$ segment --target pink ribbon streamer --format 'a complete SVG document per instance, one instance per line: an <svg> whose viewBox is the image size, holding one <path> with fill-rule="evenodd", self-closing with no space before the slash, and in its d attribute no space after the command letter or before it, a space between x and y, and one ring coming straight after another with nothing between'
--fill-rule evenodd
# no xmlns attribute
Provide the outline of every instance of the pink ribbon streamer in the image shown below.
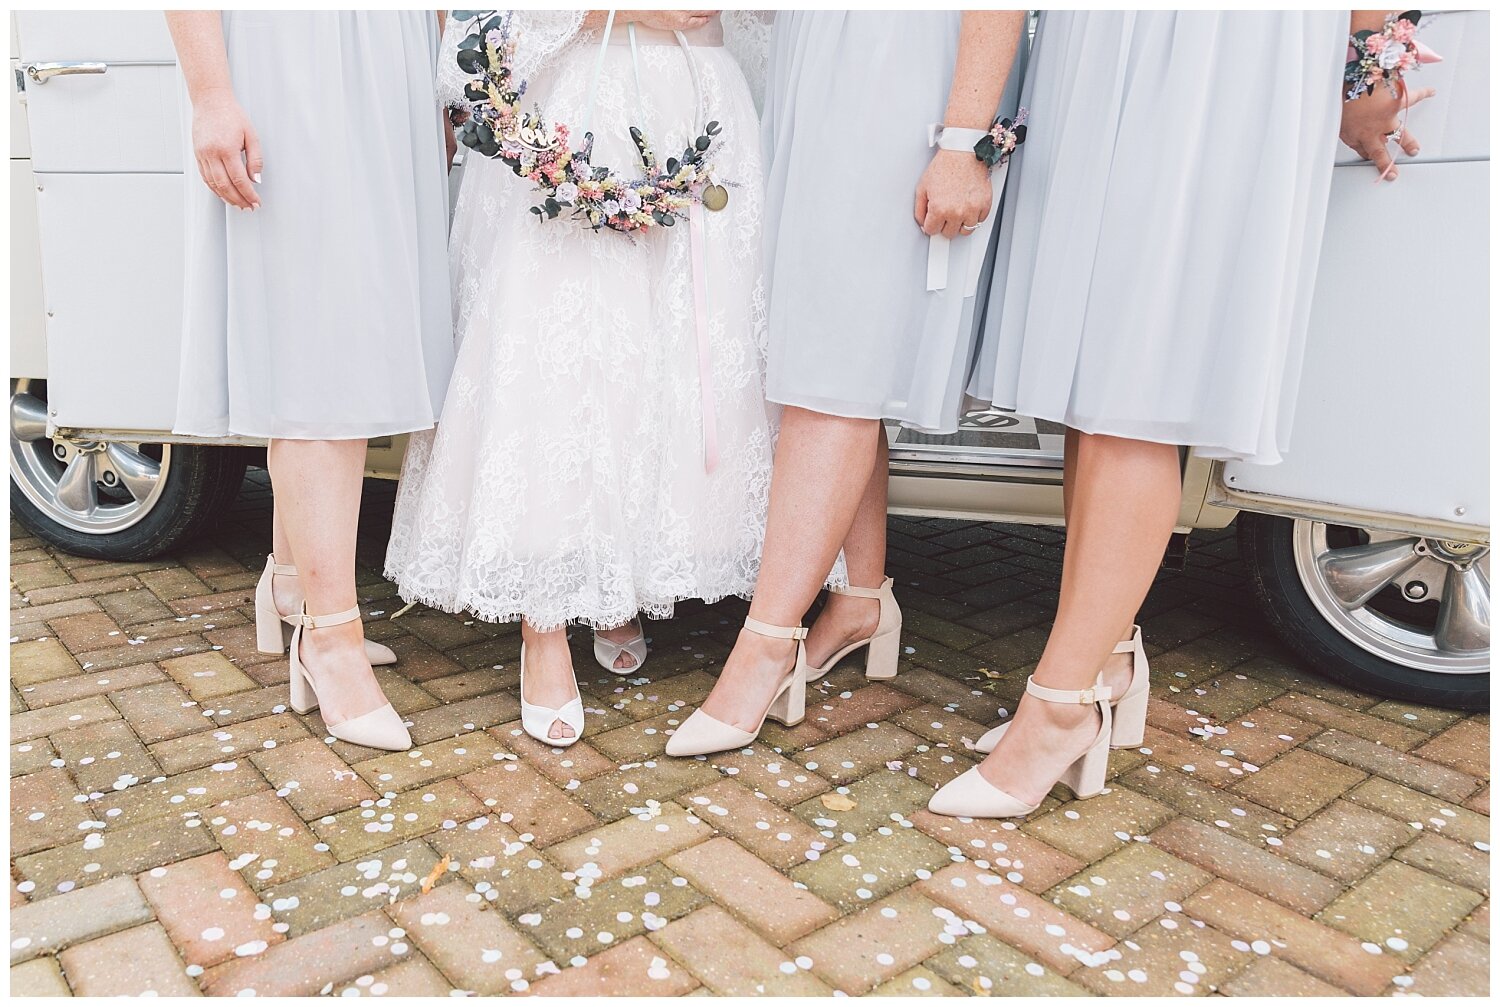
<svg viewBox="0 0 1500 1007"><path fill-rule="evenodd" d="M713 473L718 463L718 445L712 376L712 366L707 305L704 211L702 204L696 201L691 204L689 215L690 244L694 295L694 309L698 356L701 405L704 445L704 472Z"/></svg>

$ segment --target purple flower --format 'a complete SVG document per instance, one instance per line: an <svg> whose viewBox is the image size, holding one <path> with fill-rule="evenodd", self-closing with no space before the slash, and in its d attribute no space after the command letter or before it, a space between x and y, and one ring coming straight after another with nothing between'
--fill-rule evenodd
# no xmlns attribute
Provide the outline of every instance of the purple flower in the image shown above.
<svg viewBox="0 0 1500 1007"><path fill-rule="evenodd" d="M602 203L601 208L607 216L615 216L620 212L621 204L618 200L612 199L608 199Z"/></svg>
<svg viewBox="0 0 1500 1007"><path fill-rule="evenodd" d="M578 192L578 186L571 182L564 182L557 186L555 193L555 198L564 203L571 203L577 200Z"/></svg>
<svg viewBox="0 0 1500 1007"><path fill-rule="evenodd" d="M641 203L641 198L634 189L626 189L622 197L621 203L627 213L633 213L640 209Z"/></svg>

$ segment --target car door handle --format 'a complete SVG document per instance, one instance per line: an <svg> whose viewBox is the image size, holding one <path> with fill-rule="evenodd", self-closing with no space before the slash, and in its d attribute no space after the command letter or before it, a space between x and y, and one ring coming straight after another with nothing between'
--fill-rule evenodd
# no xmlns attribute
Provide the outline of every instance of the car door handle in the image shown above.
<svg viewBox="0 0 1500 1007"><path fill-rule="evenodd" d="M81 74L105 74L109 66L102 62L44 62L27 64L24 68L27 77L34 83L41 84L55 76Z"/></svg>

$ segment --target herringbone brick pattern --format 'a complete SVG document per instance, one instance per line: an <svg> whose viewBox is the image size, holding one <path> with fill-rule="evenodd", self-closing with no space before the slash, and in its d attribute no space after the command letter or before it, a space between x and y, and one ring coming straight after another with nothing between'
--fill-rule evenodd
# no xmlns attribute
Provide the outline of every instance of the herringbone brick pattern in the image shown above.
<svg viewBox="0 0 1500 1007"><path fill-rule="evenodd" d="M392 702L409 715L418 750L388 755L326 740L318 718L289 712L284 661L255 652L250 595L267 547L268 497L256 478L223 528L176 558L125 565L61 555L12 527L11 754L12 989L16 994L419 994L531 992L561 994L1317 994L1488 992L1488 720L1358 695L1303 672L1268 634L1249 601L1231 534L1198 537L1186 573L1161 575L1142 616L1155 679L1147 748L1115 754L1111 790L1090 802L1052 800L1024 823L939 819L922 810L930 790L973 764L966 744L1014 703L1044 640L1062 551L1055 530L893 518L891 564L908 622L900 677L869 685L851 665L821 682L800 728L771 730L745 752L686 763L663 756L666 735L707 692L744 612L743 603L683 606L676 620L652 626L653 653L639 677L607 675L576 648L589 720L585 742L560 754L524 738L517 727L517 631L422 609L390 621L399 601L377 572L390 513L390 486L369 487L360 580L368 631L401 655L381 676Z"/></svg>

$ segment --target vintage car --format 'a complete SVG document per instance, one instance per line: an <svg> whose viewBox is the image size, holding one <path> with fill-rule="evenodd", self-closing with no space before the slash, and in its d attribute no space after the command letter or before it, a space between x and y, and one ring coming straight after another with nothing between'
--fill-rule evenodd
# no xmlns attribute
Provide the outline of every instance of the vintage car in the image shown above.
<svg viewBox="0 0 1500 1007"><path fill-rule="evenodd" d="M1399 183L1380 186L1347 149L1336 177L1291 453L1278 467L1217 464L1184 453L1180 532L1237 524L1249 582L1270 623L1310 669L1371 693L1472 709L1487 705L1489 665L1488 278L1488 14L1441 11L1427 19L1424 39L1446 59L1419 72L1439 94L1409 114L1423 153L1402 166ZM223 512L239 490L246 465L264 461L252 442L179 438L171 434L178 369L183 168L179 78L168 36L158 12L32 12L12 16L10 475L13 514L26 528L67 551L127 560L160 554L187 540ZM969 416L956 436L934 437L892 430L891 511L1016 523L1061 523L1061 430L1026 417L993 411ZM368 474L395 478L404 446L400 438L373 443Z"/></svg>

